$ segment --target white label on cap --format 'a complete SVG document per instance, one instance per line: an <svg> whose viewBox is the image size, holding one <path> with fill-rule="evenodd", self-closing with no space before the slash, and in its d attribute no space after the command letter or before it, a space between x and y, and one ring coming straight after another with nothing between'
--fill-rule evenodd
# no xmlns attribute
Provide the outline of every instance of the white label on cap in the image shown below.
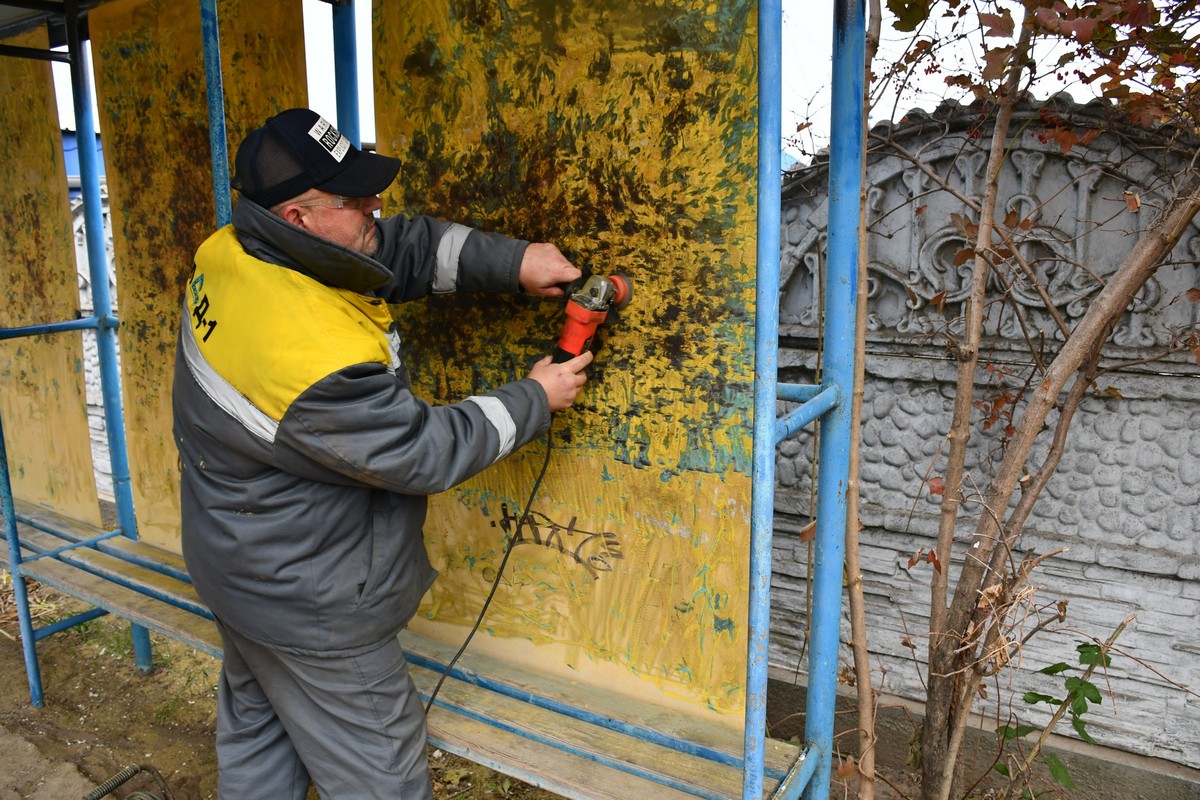
<svg viewBox="0 0 1200 800"><path fill-rule="evenodd" d="M342 161L350 146L350 141L328 122L323 117L319 117L317 121L308 133L315 140L338 162Z"/></svg>

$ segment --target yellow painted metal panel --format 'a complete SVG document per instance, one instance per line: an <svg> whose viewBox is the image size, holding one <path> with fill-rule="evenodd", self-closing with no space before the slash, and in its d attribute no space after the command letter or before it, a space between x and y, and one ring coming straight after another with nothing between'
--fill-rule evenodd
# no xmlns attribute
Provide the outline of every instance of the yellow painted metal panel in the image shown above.
<svg viewBox="0 0 1200 800"><path fill-rule="evenodd" d="M756 16L750 2L574 3L431 0L414 4L374 3L377 135L380 150L403 160L400 177L384 212L429 213L537 241L551 240L599 275L622 270L634 280L634 297L621 323L606 331L586 392L575 408L558 416L549 471L474 647L526 664L689 710L708 707L736 726L744 702L750 513L756 160ZM562 303L524 298L452 296L401 309L417 391L435 400L456 400L524 374L530 362L551 350L562 324ZM480 610L545 452L534 446L432 504L426 533L429 551L441 573L414 628L447 641L459 641Z"/></svg>
<svg viewBox="0 0 1200 800"><path fill-rule="evenodd" d="M0 279L4 288L4 300L0 307L0 327L13 327L77 319L79 311L79 287L61 138L49 62L0 57L0 122L6 132L4 157L0 161ZM0 406L15 497L48 508L77 520L100 524L86 411L82 334L75 332L0 341ZM4 44L44 49L49 45L44 28L5 40Z"/></svg>
<svg viewBox="0 0 1200 800"><path fill-rule="evenodd" d="M171 387L176 333L186 279L190 275L194 250L215 228L200 12L197 4L165 0L118 0L92 10L89 18L112 215L120 301L123 390L130 448L131 472L141 537L152 544L179 552L179 510L177 454L171 432ZM224 83L231 155L246 132L280 109L307 103L300 0L276 3L230 0L218 3Z"/></svg>

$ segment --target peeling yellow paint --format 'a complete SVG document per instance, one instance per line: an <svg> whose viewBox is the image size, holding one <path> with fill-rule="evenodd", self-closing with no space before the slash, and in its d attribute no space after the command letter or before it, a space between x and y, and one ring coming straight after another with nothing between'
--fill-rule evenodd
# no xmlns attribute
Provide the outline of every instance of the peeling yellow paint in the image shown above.
<svg viewBox="0 0 1200 800"><path fill-rule="evenodd" d="M725 710L741 701L728 693L728 685L743 686L746 552L741 532L749 528L749 507L729 494L730 488L719 476L695 474L670 487L644 471L569 454L555 454L529 526L521 532L483 627L492 637L525 639L536 645L552 645L557 657L552 661L532 650L528 667L553 672L586 670L607 681L634 676L661 692ZM455 492L435 506L427 547L441 575L413 628L436 633L438 622L460 625L473 620L490 589L503 554L504 541L516 534L517 495L528 492L529 469L540 467L540 456L531 454L510 470L495 470L483 480ZM510 659L507 644L480 645ZM592 479L607 471L611 478L603 490ZM671 513L686 507L687 518Z"/></svg>
<svg viewBox="0 0 1200 800"><path fill-rule="evenodd" d="M133 489L142 539L179 553L178 457L171 433L171 387L177 325L196 247L216 228L200 14L196 5L165 0L116 0L91 10L89 18L112 215L120 304L123 387ZM267 4L250 0L223 0L218 4L228 135L232 154L245 133L281 109L307 103L300 0Z"/></svg>
<svg viewBox="0 0 1200 800"><path fill-rule="evenodd" d="M4 157L0 161L0 225L0 262L3 266L4 301L0 304L0 327L16 327L77 319L79 310L74 243L59 125L49 62L0 57L0 119L6 132ZM82 335L76 332L0 341L0 406L15 497L96 526L100 521L86 413ZM40 49L48 48L47 31L40 29L8 39L3 44Z"/></svg>
<svg viewBox="0 0 1200 800"><path fill-rule="evenodd" d="M404 162L396 188L386 199L386 212L429 213L536 241L554 241L577 263L603 275L619 270L632 278L635 294L620 323L604 331L590 382L576 408L559 415L549 472L533 511L538 530L515 548L476 647L527 663L533 669L578 677L628 693L729 713L731 725L744 702L749 531L753 344L755 139L755 15L751 3L561 4L538 1L461 3L374 4L378 148ZM404 307L401 315L418 392L436 401L457 400L525 374L530 363L551 349L562 324L562 303L523 298L452 296ZM455 643L477 615L541 462L537 444L454 492L435 499L428 518L427 545L442 574L423 607L422 631Z"/></svg>

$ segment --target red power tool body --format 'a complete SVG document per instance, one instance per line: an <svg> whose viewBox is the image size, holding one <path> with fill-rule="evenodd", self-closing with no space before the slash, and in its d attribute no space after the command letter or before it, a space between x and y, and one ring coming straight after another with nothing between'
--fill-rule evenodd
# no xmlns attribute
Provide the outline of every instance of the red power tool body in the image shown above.
<svg viewBox="0 0 1200 800"><path fill-rule="evenodd" d="M593 275L588 278L580 289L570 294L566 309L566 320L552 359L554 363L562 363L581 354L591 347L594 336L599 326L609 321L617 309L622 308L629 302L633 287L625 275L615 274L607 277Z"/></svg>

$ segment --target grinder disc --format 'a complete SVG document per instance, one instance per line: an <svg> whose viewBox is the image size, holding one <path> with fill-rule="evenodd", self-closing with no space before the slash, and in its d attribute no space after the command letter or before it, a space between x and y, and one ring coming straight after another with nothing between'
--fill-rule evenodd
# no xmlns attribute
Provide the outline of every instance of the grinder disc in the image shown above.
<svg viewBox="0 0 1200 800"><path fill-rule="evenodd" d="M633 292L631 280L625 274L617 272L607 277L607 280L613 285L614 291L614 299L613 304L615 308L620 309L624 308L630 301Z"/></svg>

